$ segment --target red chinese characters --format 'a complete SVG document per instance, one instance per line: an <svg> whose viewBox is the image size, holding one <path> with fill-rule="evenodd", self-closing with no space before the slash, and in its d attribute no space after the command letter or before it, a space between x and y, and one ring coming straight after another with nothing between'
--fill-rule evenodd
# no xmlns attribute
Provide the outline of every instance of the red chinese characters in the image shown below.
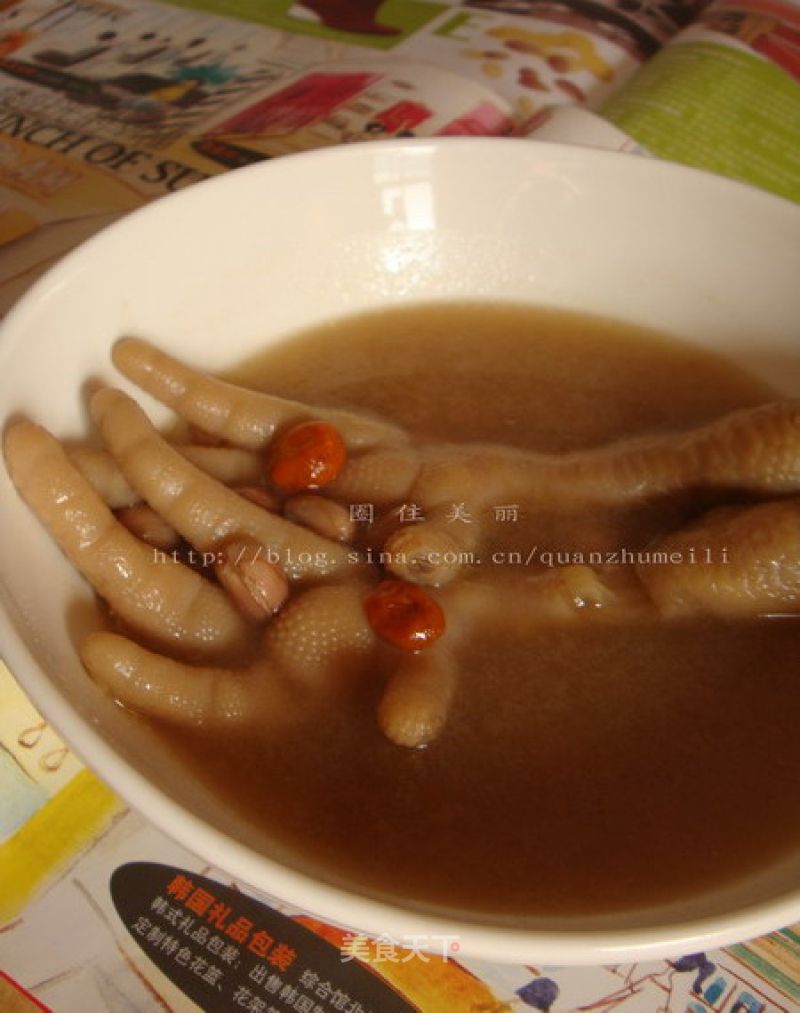
<svg viewBox="0 0 800 1013"><path fill-rule="evenodd" d="M176 874L166 888L166 894L178 902L187 910L200 917L204 917L206 924L211 925L234 942L243 945L253 954L279 970L286 971L296 959L298 953L285 942L277 941L264 930L256 926L251 919L236 914L232 906L223 902L208 890L195 884L190 878L182 874Z"/></svg>

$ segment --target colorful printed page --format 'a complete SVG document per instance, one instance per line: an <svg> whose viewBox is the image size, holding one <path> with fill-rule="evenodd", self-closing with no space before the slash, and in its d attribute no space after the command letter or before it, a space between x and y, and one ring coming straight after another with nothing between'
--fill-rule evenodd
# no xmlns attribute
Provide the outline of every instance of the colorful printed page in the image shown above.
<svg viewBox="0 0 800 1013"><path fill-rule="evenodd" d="M522 133L550 106L597 107L703 7L704 0L672 4L633 4L602 0L545 3L540 0L470 0L460 3L425 0L307 0L205 0L176 4L126 0L113 4L51 0L8 0L0 5L0 286L10 283L9 296L0 290L0 306L5 307L43 265L132 207L225 170L283 154L352 140L457 134L486 135Z"/></svg>
<svg viewBox="0 0 800 1013"><path fill-rule="evenodd" d="M800 4L789 0L717 0L655 57L645 65L627 85L600 108L603 115L654 154L742 180L796 201L800 201Z"/></svg>

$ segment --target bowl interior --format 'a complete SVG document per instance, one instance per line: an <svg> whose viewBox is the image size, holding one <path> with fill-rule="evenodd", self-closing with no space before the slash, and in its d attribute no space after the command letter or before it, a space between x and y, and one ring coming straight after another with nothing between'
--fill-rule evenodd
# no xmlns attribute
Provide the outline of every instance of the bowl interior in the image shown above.
<svg viewBox="0 0 800 1013"><path fill-rule="evenodd" d="M3 418L29 415L63 437L86 433L83 391L88 380L102 379L129 389L109 364L109 347L122 334L144 336L205 369L222 369L295 331L361 311L412 302L474 299L547 304L596 313L663 330L728 353L788 395L800 395L800 209L736 184L648 160L531 142L453 140L371 144L296 156L229 174L135 213L80 248L40 282L6 320L0 342L0 402ZM109 701L87 678L76 656L74 640L94 622L93 598L14 493L4 469L0 475L2 642L5 658L28 692L88 763L165 831L252 884L330 918L380 932L431 931L442 922L345 894L330 884L319 884L278 848L266 859L250 850L248 827L180 769L158 735ZM800 855L733 886L675 906L589 920L544 923L526 932L472 924L458 926L464 951L494 958L587 963L668 952L755 934L800 916ZM165 417L154 402L140 398L156 419Z"/></svg>

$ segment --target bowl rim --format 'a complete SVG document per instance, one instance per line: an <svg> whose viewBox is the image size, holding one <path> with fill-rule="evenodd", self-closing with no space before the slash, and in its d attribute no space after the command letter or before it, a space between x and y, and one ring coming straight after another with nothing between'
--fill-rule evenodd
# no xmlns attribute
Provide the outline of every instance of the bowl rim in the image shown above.
<svg viewBox="0 0 800 1013"><path fill-rule="evenodd" d="M800 882L795 890L718 915L671 922L665 927L599 928L576 928L534 929L481 923L479 918L446 917L397 905L318 879L249 848L204 822L128 764L73 706L40 666L10 619L3 596L0 600L0 642L7 667L25 692L63 739L89 769L159 830L183 847L270 898L287 903L356 932L391 938L458 938L458 954L499 963L528 962L553 966L597 965L664 958L728 945L785 927L800 918ZM776 194L693 167L626 153L525 138L444 137L359 142L297 153L217 175L167 197L172 204L204 200L209 188L234 188L242 172L254 175L290 170L292 158L319 162L322 173L328 160L344 161L383 154L405 157L411 152L461 148L466 159L475 146L498 148L498 155L520 154L522 141L534 140L541 157L569 167L577 162L617 165L619 173L633 179L684 179L693 187L729 192L732 199L775 209L794 215L800 240L800 206ZM124 215L61 258L16 302L0 326L0 373L21 339L26 319L65 282L88 254L129 225L130 220L158 219L163 197Z"/></svg>

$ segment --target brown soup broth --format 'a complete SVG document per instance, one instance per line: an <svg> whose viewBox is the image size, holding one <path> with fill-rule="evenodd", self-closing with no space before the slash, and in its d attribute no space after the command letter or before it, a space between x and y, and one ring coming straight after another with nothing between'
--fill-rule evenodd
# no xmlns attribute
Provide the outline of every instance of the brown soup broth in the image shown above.
<svg viewBox="0 0 800 1013"><path fill-rule="evenodd" d="M601 913L670 901L730 881L786 853L800 842L799 682L797 668L800 624L791 621L693 622L583 623L580 629L535 627L520 640L484 633L462 649L462 673L453 711L442 737L422 752L405 751L384 740L374 721L381 677L355 688L350 706L336 713L310 713L301 727L278 737L238 731L208 741L201 732L168 731L188 767L249 822L257 845L290 853L298 866L337 883L425 908L506 916ZM239 383L320 405L365 408L400 423L422 440L488 441L552 452L599 445L628 435L689 428L734 409L772 399L771 391L721 358L641 329L561 312L484 303L400 309L334 323L270 349L234 373ZM624 516L523 516L497 530L496 542L508 548L639 547L678 519L670 506ZM492 569L491 580L508 579L503 566Z"/></svg>

